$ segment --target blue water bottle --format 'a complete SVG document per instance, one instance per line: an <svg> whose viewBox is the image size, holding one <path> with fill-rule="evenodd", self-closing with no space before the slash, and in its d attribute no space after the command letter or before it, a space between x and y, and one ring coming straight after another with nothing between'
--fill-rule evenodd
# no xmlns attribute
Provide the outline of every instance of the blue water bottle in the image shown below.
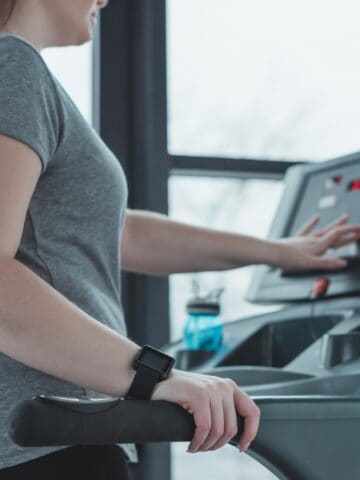
<svg viewBox="0 0 360 480"><path fill-rule="evenodd" d="M204 297L196 294L187 302L186 307L187 316L183 331L183 338L186 350L199 350L216 351L221 348L223 339L223 326L220 314L220 303L219 299L223 288L214 290Z"/></svg>

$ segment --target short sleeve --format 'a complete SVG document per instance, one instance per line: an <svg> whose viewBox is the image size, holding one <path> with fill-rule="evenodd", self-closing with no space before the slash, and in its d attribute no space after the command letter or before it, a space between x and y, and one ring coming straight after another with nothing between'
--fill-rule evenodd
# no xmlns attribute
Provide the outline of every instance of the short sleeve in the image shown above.
<svg viewBox="0 0 360 480"><path fill-rule="evenodd" d="M0 132L16 139L26 144L38 154L42 163L41 175L44 173L57 148L60 134L60 123L58 98L54 82L42 57L32 46L14 36L7 36L0 38Z"/></svg>

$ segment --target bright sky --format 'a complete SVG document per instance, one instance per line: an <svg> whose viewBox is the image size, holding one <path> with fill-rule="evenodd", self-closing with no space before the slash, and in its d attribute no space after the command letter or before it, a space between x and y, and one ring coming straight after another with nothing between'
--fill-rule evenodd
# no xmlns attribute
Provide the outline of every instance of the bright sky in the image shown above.
<svg viewBox="0 0 360 480"><path fill-rule="evenodd" d="M285 0L168 0L168 40L170 140L170 150L174 153L259 157L320 159L351 152L359 149L360 77L360 43L358 29L360 6L358 0L304 0L296 2Z"/></svg>

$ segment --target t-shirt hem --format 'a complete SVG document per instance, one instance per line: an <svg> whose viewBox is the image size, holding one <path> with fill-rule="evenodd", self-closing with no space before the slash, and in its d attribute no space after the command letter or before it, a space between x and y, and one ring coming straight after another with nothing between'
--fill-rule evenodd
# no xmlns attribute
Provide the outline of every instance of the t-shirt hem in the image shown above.
<svg viewBox="0 0 360 480"><path fill-rule="evenodd" d="M48 155L45 148L39 143L35 145L27 139L26 139L15 133L6 131L7 130L2 127L0 127L0 133L7 136L12 138L26 145L34 151L38 156L41 162L41 175L44 173L47 167L47 163L45 159Z"/></svg>

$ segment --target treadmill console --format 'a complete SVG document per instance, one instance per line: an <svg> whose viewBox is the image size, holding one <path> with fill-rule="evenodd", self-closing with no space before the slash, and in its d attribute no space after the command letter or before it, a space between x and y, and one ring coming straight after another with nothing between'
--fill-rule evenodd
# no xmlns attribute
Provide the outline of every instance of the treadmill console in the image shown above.
<svg viewBox="0 0 360 480"><path fill-rule="evenodd" d="M360 224L360 152L317 164L295 166L288 169L285 179L285 189L277 212L270 231L269 238L276 238L287 237L295 235L299 228L307 222L313 214L318 213L320 217L320 221L313 231L315 231L336 220L341 214L346 213L350 216L348 223L355 224ZM247 294L247 299L253 302L264 303L276 303L290 301L309 300L312 287L315 279L320 276L326 276L331 282L326 297L350 295L360 292L360 245L355 242L347 246L329 250L326 255L346 258L349 266L339 271L309 271L289 273L285 273L278 269L266 266L255 267L255 272Z"/></svg>

